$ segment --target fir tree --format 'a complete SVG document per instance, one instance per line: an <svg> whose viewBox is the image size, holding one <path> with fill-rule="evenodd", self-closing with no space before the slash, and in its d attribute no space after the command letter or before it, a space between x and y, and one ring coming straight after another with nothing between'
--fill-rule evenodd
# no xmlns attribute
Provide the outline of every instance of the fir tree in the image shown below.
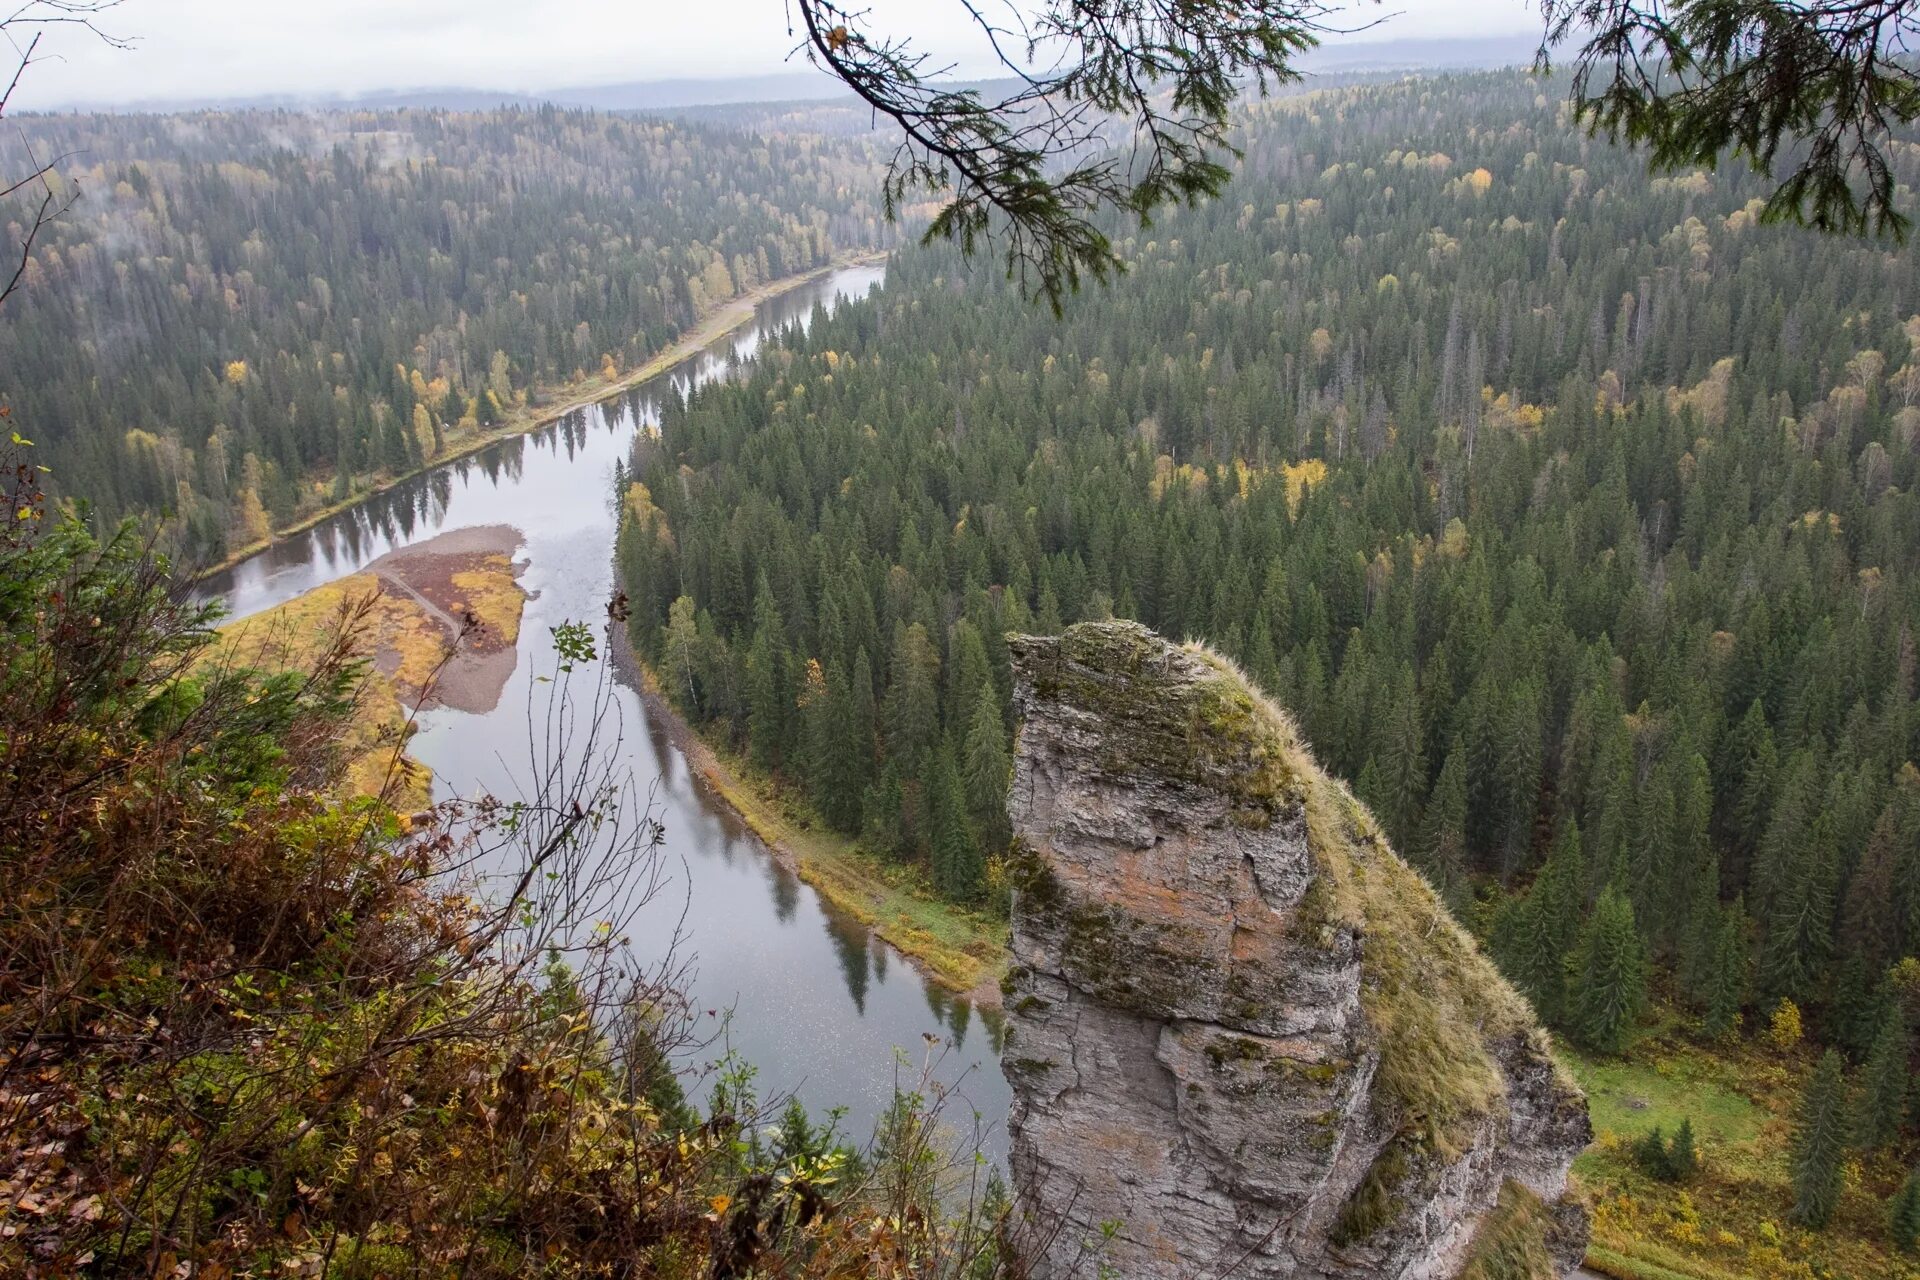
<svg viewBox="0 0 1920 1280"><path fill-rule="evenodd" d="M1647 963L1644 946L1635 927L1632 905L1617 886L1610 885L1601 896L1580 936L1571 964L1573 985L1569 1013L1569 1030L1583 1043L1599 1052L1618 1053L1624 1048L1633 1024L1645 1007Z"/></svg>
<svg viewBox="0 0 1920 1280"><path fill-rule="evenodd" d="M1747 939L1747 925L1743 902L1738 900L1719 911L1714 934L1713 959L1709 969L1709 979L1704 995L1704 1027L1708 1035L1715 1038L1727 1036L1735 1030L1748 994L1749 945Z"/></svg>
<svg viewBox="0 0 1920 1280"><path fill-rule="evenodd" d="M1909 1070L1909 1038L1905 1021L1898 1010L1890 1009L1883 1017L1881 1027L1862 1070L1860 1095L1854 1134L1856 1143L1869 1151L1884 1147L1896 1137L1902 1124L1911 1077Z"/></svg>
<svg viewBox="0 0 1920 1280"><path fill-rule="evenodd" d="M1828 1048L1822 1056L1803 1093L1796 1119L1790 1163L1794 1200L1791 1215L1795 1223L1811 1229L1822 1229L1830 1222L1840 1199L1847 1133L1847 1114L1842 1061L1837 1051Z"/></svg>
<svg viewBox="0 0 1920 1280"><path fill-rule="evenodd" d="M1005 729L994 700L984 697L978 699L964 747L964 779L968 808L975 827L987 848L996 852L1004 848L1009 838L1007 811L1007 793L1010 771Z"/></svg>
<svg viewBox="0 0 1920 1280"><path fill-rule="evenodd" d="M1920 1244L1920 1173L1910 1173L1888 1205L1889 1232L1893 1245L1902 1252L1912 1254Z"/></svg>

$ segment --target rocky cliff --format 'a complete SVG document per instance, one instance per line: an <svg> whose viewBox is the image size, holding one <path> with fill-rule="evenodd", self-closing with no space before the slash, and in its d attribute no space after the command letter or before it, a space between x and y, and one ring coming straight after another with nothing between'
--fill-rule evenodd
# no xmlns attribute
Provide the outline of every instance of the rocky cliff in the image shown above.
<svg viewBox="0 0 1920 1280"><path fill-rule="evenodd" d="M1126 1280L1291 1277L1530 1280L1570 1270L1585 1244L1586 1214L1564 1197L1569 1165L1591 1136L1584 1098L1553 1061L1537 1021L1418 876L1391 852L1364 808L1315 765L1287 719L1221 658L1118 621L1015 642L1019 734L1011 813L1018 839L1006 1068L1014 1087L1011 1168L1027 1217L1031 1269L1043 1280L1107 1268Z"/></svg>

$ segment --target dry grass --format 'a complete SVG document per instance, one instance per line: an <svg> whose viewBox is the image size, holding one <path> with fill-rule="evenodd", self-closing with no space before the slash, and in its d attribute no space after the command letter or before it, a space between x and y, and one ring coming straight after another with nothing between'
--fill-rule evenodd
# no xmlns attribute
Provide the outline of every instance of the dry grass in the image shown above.
<svg viewBox="0 0 1920 1280"><path fill-rule="evenodd" d="M1537 1196L1511 1179L1504 1184L1497 1205L1476 1230L1467 1264L1460 1274L1460 1280L1558 1280L1559 1271L1547 1244L1553 1227L1551 1216Z"/></svg>
<svg viewBox="0 0 1920 1280"><path fill-rule="evenodd" d="M478 567L457 571L451 575L451 584L458 594L448 611L453 612L463 609L473 614L500 648L516 646L526 594L516 585L508 556L494 552L483 557Z"/></svg>
<svg viewBox="0 0 1920 1280"><path fill-rule="evenodd" d="M275 608L224 627L205 660L272 670L298 670L306 666L339 617L358 603L371 600L369 621L359 651L370 658L383 650L396 656L389 671L376 660L369 668L362 689L359 711L343 732L341 745L347 758L343 788L350 795L378 795L392 783L391 805L401 813L421 809L430 801L431 779L426 768L402 753L411 729L411 716L404 692L404 671L423 682L445 648L445 629L414 601L383 592L371 574L357 574L317 588Z"/></svg>

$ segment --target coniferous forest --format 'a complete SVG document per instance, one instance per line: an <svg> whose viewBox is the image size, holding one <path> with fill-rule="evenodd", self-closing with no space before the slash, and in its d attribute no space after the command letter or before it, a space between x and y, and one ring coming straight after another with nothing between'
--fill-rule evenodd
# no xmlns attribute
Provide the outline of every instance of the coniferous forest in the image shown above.
<svg viewBox="0 0 1920 1280"><path fill-rule="evenodd" d="M1115 286L1070 300L1059 324L987 269L935 250L898 254L882 294L818 322L739 385L703 392L636 453L622 551L639 641L679 705L811 798L822 821L891 857L920 863L943 893L970 902L997 894L1010 740L1006 634L1117 614L1218 646L1274 695L1558 1029L1596 1050L1618 1049L1653 996L1666 996L1719 1036L1791 1008L1811 1034L1864 1058L1920 972L1920 774L1915 766L1915 629L1920 620L1920 255L1758 223L1762 184L1733 170L1649 178L1642 158L1571 131L1558 94L1516 73L1388 83L1265 105L1244 122L1245 163L1227 198L1172 215L1122 243L1132 269ZM1905 181L1920 172L1920 147L1900 143Z"/></svg>
<svg viewBox="0 0 1920 1280"><path fill-rule="evenodd" d="M568 383L635 368L729 298L882 240L876 169L861 146L802 135L761 139L702 125L547 108L476 113L413 111L32 117L0 144L0 166L18 172L29 155L64 155L82 197L34 246L23 291L0 324L0 363L18 420L41 423L39 445L62 493L88 498L106 521L131 513L167 514L185 551L213 559L388 476L405 473Z"/></svg>

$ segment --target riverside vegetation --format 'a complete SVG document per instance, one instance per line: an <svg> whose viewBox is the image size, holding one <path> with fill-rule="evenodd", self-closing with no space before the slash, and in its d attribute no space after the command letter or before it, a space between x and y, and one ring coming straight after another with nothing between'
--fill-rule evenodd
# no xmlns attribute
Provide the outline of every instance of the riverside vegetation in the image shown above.
<svg viewBox="0 0 1920 1280"><path fill-rule="evenodd" d="M1057 324L993 275L939 249L897 256L884 291L766 354L739 383L703 390L635 448L620 549L636 643L681 711L781 787L816 823L919 875L932 893L992 911L1002 898L1011 685L1004 635L1115 615L1213 643L1294 714L1327 769L1347 781L1551 1025L1579 1049L1576 1071L1629 1082L1580 1170L1598 1203L1593 1264L1621 1276L1900 1274L1919 1144L1908 1092L1920 932L1920 770L1914 762L1920 439L1920 255L1759 223L1766 183L1736 171L1647 177L1641 159L1572 129L1554 85L1507 73L1410 79L1291 98L1248 111L1236 137L1246 156L1229 194L1115 239L1131 270L1096 296L1068 300ZM1686 1119L1699 1137L1699 1169L1687 1183L1649 1175L1633 1151ZM1920 145L1901 133L1890 150L1900 182L1920 184Z"/></svg>

